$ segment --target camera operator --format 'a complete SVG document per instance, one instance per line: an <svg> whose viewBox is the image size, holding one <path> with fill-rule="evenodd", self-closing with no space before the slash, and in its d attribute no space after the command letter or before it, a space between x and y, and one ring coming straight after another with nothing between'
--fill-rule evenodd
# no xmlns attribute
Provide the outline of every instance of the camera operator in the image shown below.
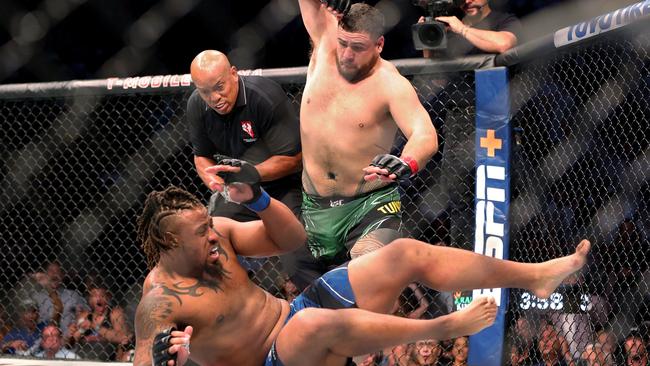
<svg viewBox="0 0 650 366"><path fill-rule="evenodd" d="M423 50L424 57L431 58L441 53L445 56L453 58L474 54L487 53L502 53L517 45L517 37L521 30L521 24L515 15L492 10L487 0L461 0L458 4L463 13L462 20L455 16L436 16L435 20L448 24L447 48L439 52L431 50ZM421 16L419 23L425 22L425 18Z"/></svg>
<svg viewBox="0 0 650 366"><path fill-rule="evenodd" d="M474 206L474 158L475 124L474 92L470 81L466 78L468 73L448 74L449 80L438 80L438 85L445 88L445 93L441 93L443 99L437 101L444 105L444 123L441 129L444 140L440 173L442 187L449 217L449 241L452 246L471 250L473 248ZM437 10L429 12L433 19L448 25L446 48L423 50L424 57L431 58L437 57L460 58L469 55L502 52L514 47L521 29L520 21L514 15L491 10L487 0L417 0L419 6ZM425 18L420 18L420 23L424 22ZM447 1L447 6L440 5Z"/></svg>

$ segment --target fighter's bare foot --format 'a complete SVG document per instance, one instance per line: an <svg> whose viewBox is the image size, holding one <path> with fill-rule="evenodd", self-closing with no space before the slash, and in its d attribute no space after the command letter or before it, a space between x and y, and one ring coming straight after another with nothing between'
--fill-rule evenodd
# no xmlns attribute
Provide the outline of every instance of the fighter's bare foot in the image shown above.
<svg viewBox="0 0 650 366"><path fill-rule="evenodd" d="M460 336L466 336L474 334L491 325L494 323L497 313L497 307L495 299L492 297L486 297L482 296L476 298L465 308L457 312L450 314L453 322L451 333L453 333L452 338Z"/></svg>
<svg viewBox="0 0 650 366"><path fill-rule="evenodd" d="M540 277L535 286L531 289L538 298L548 298L553 292L562 282L566 278L579 270L586 264L587 258L591 245L588 240L582 240L578 245L574 254L567 256L540 263Z"/></svg>

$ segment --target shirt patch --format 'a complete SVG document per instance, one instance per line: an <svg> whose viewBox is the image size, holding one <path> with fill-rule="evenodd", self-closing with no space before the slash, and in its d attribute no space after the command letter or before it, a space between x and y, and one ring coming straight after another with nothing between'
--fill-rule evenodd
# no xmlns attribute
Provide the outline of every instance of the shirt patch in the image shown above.
<svg viewBox="0 0 650 366"><path fill-rule="evenodd" d="M252 142L257 141L257 139L253 130L251 121L240 121L242 129L249 137L248 139L244 136L243 140L246 142Z"/></svg>

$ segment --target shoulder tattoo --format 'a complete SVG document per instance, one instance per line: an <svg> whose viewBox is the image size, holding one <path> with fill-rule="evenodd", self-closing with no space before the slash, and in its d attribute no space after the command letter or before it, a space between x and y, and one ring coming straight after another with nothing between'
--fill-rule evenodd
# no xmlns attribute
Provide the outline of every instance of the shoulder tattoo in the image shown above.
<svg viewBox="0 0 650 366"><path fill-rule="evenodd" d="M193 297L200 297L206 293L202 288L213 291L215 294L222 290L219 281L199 279L193 284L185 285L185 281L174 282L170 287L165 284L158 285L162 290L164 295L170 296L174 298L178 301L179 305L183 304L181 296L182 295Z"/></svg>

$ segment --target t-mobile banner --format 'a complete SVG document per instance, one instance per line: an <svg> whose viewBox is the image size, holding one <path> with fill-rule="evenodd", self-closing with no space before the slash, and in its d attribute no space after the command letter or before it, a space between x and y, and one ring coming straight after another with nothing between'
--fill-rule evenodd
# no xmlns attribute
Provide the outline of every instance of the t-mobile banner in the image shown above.
<svg viewBox="0 0 650 366"><path fill-rule="evenodd" d="M510 133L509 116L510 108L507 69L503 67L475 71L476 105L476 139L475 143L476 153L475 245L474 249L476 253L501 259L508 259L508 215L510 195L509 183L510 171ZM470 338L468 363L472 365L497 366L501 364L504 333L504 320L507 307L508 293L507 289L493 288L495 289L475 289L472 294L473 299L479 296L493 296L499 307L495 324Z"/></svg>

